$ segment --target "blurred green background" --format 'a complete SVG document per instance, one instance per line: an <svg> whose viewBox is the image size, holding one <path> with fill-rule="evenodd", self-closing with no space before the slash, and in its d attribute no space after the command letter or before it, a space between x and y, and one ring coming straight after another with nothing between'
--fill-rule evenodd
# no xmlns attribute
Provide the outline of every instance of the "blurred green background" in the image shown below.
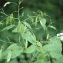
<svg viewBox="0 0 63 63"><path fill-rule="evenodd" d="M20 10L20 13L22 15L22 12L24 12L25 14L23 19L21 18L21 20L25 19L27 17L27 15L32 15L33 14L33 12L37 12L38 10L41 10L43 12L44 12L51 17L51 20L53 22L52 25L56 27L57 30L55 31L55 30L50 29L50 34L51 36L55 36L57 33L59 33L59 32L63 32L63 0L23 0L20 6L22 8L23 7L23 9ZM6 14L10 14L17 10L17 6L15 4L9 4L9 5L7 5L6 7L3 7L3 6L6 2L16 2L17 4L18 0L0 0L0 11L2 11L2 9L1 8L3 8L4 9L4 11ZM17 39L15 39L17 37L15 36L15 38L12 38L13 35L12 33L7 31L7 32L2 32L2 34L0 33L0 36L2 38L3 37L4 38L4 36L7 36L13 40L17 41ZM38 33L39 38L43 36L46 34L44 33L45 32L40 30L38 31L36 30L36 33ZM5 18L5 15L2 14L0 13L0 21L3 20L3 18ZM0 31L2 29L2 26L0 26ZM15 17L17 17L17 14L14 14ZM40 36L42 32L42 36ZM9 33L11 33L10 35ZM2 16L4 16L2 17ZM2 35L3 34L3 35Z"/></svg>

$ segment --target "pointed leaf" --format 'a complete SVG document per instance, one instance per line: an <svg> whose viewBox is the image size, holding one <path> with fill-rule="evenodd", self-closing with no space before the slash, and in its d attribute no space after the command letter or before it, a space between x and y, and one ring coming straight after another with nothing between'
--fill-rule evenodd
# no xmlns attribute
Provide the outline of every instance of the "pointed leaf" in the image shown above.
<svg viewBox="0 0 63 63"><path fill-rule="evenodd" d="M14 58L18 56L23 52L23 48L22 47L17 45L18 44L12 44L6 49L7 50L3 52L3 58L7 58L8 54L11 54L11 58ZM10 55L9 58L8 60L10 60ZM10 50L11 52L12 53L9 52Z"/></svg>
<svg viewBox="0 0 63 63"><path fill-rule="evenodd" d="M23 22L24 25L31 29L31 28L30 24L26 23L28 22Z"/></svg>
<svg viewBox="0 0 63 63"><path fill-rule="evenodd" d="M5 7L12 2L6 2L3 7Z"/></svg>
<svg viewBox="0 0 63 63"><path fill-rule="evenodd" d="M45 30L46 26L46 20L47 19L44 18L40 19L40 23L44 30Z"/></svg>
<svg viewBox="0 0 63 63"><path fill-rule="evenodd" d="M10 25L6 27L1 30L0 32L6 30L8 30L14 27L16 25Z"/></svg>
<svg viewBox="0 0 63 63"><path fill-rule="evenodd" d="M14 13L10 14L11 15L7 17L6 21L6 25L10 23L11 21L12 23L13 18L13 14Z"/></svg>
<svg viewBox="0 0 63 63"><path fill-rule="evenodd" d="M57 29L55 27L50 25L49 27L55 30Z"/></svg>
<svg viewBox="0 0 63 63"><path fill-rule="evenodd" d="M13 19L13 12L10 16L10 23Z"/></svg>
<svg viewBox="0 0 63 63"><path fill-rule="evenodd" d="M29 46L31 47L26 48L24 52L27 53L32 53L36 51L37 49L38 48L34 45Z"/></svg>
<svg viewBox="0 0 63 63"><path fill-rule="evenodd" d="M11 51L9 51L8 54L7 58L7 62L9 62L11 58Z"/></svg>
<svg viewBox="0 0 63 63"><path fill-rule="evenodd" d="M23 33L22 32L22 37L27 40L31 43L33 44L37 44L36 43L35 37L30 33L32 32L27 31Z"/></svg>
<svg viewBox="0 0 63 63"><path fill-rule="evenodd" d="M18 32L16 27L13 31L12 29L12 32L17 33Z"/></svg>

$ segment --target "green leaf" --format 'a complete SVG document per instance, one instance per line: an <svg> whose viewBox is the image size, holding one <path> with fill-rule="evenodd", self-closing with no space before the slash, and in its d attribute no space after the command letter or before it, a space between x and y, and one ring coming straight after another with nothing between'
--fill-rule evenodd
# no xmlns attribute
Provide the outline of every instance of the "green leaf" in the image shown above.
<svg viewBox="0 0 63 63"><path fill-rule="evenodd" d="M3 24L0 20L0 25L2 25Z"/></svg>
<svg viewBox="0 0 63 63"><path fill-rule="evenodd" d="M11 54L11 59L12 58L14 58L18 56L23 52L23 48L22 47L17 45L18 44L12 44L6 49L7 50L3 52L3 58L9 57L8 56L8 54ZM8 60L10 60L10 55L9 58ZM11 53L10 52L11 50Z"/></svg>
<svg viewBox="0 0 63 63"><path fill-rule="evenodd" d="M38 60L35 62L33 63L48 63L46 62L42 59L41 59L39 60Z"/></svg>
<svg viewBox="0 0 63 63"><path fill-rule="evenodd" d="M31 45L31 46L25 49L24 52L27 53L32 53L36 51L37 49L38 48L34 45Z"/></svg>
<svg viewBox="0 0 63 63"><path fill-rule="evenodd" d="M8 54L7 58L7 62L9 62L11 58L11 51L9 51Z"/></svg>
<svg viewBox="0 0 63 63"><path fill-rule="evenodd" d="M2 57L2 48L0 51L0 61Z"/></svg>
<svg viewBox="0 0 63 63"><path fill-rule="evenodd" d="M11 31L14 33L17 33L18 32L16 27L15 29Z"/></svg>
<svg viewBox="0 0 63 63"><path fill-rule="evenodd" d="M35 27L37 25L38 21L38 17L37 15L35 22Z"/></svg>
<svg viewBox="0 0 63 63"><path fill-rule="evenodd" d="M5 7L12 2L6 2L3 7Z"/></svg>
<svg viewBox="0 0 63 63"><path fill-rule="evenodd" d="M16 25L10 25L6 27L1 30L0 32L6 30L8 30L14 27Z"/></svg>
<svg viewBox="0 0 63 63"><path fill-rule="evenodd" d="M13 14L14 13L10 14L11 15L7 17L6 21L6 25L10 23L11 21L12 23L12 21L14 17L13 18Z"/></svg>
<svg viewBox="0 0 63 63"><path fill-rule="evenodd" d="M14 30L12 30L12 32L16 33L20 33L18 32L23 33L25 30L26 32L26 26L24 26L19 20L18 24Z"/></svg>
<svg viewBox="0 0 63 63"><path fill-rule="evenodd" d="M45 30L46 26L46 19L45 18L41 18L40 21L40 23L44 30Z"/></svg>
<svg viewBox="0 0 63 63"><path fill-rule="evenodd" d="M44 50L45 50L50 53L51 57L57 59L63 55L61 53L62 49L62 45L59 39L60 38L54 37L52 39L51 37L49 44L43 46Z"/></svg>
<svg viewBox="0 0 63 63"><path fill-rule="evenodd" d="M19 20L18 23L17 27L13 30L11 31L15 33L17 32L21 32L22 31L22 27L24 27Z"/></svg>
<svg viewBox="0 0 63 63"><path fill-rule="evenodd" d="M50 52L51 57L57 59L61 57L63 55L61 53L57 52Z"/></svg>
<svg viewBox="0 0 63 63"><path fill-rule="evenodd" d="M21 29L22 25L21 27L21 23L22 22L18 21L18 24L14 30L11 31L15 33L22 31Z"/></svg>
<svg viewBox="0 0 63 63"><path fill-rule="evenodd" d="M23 33L26 29L26 28L19 20L17 27L17 32Z"/></svg>
<svg viewBox="0 0 63 63"><path fill-rule="evenodd" d="M23 22L23 24L29 28L30 30L31 28L30 24L26 23L28 22Z"/></svg>
<svg viewBox="0 0 63 63"><path fill-rule="evenodd" d="M6 25L9 24L10 20L9 22L9 15L6 20Z"/></svg>
<svg viewBox="0 0 63 63"><path fill-rule="evenodd" d="M41 11L39 11L39 14L42 18L44 15L45 14Z"/></svg>
<svg viewBox="0 0 63 63"><path fill-rule="evenodd" d="M17 31L20 31L21 29L21 22L19 21L18 20Z"/></svg>
<svg viewBox="0 0 63 63"><path fill-rule="evenodd" d="M42 48L42 44L38 41L37 42L37 46L38 46Z"/></svg>
<svg viewBox="0 0 63 63"><path fill-rule="evenodd" d="M63 63L63 57L61 57L55 61L53 62L56 63Z"/></svg>
<svg viewBox="0 0 63 63"><path fill-rule="evenodd" d="M10 16L10 23L13 19L13 12Z"/></svg>
<svg viewBox="0 0 63 63"><path fill-rule="evenodd" d="M22 32L22 37L30 42L30 43L35 44L36 44L36 40L35 37L30 33L32 32L27 31L23 33Z"/></svg>
<svg viewBox="0 0 63 63"><path fill-rule="evenodd" d="M55 27L50 25L49 27L55 30L57 29Z"/></svg>

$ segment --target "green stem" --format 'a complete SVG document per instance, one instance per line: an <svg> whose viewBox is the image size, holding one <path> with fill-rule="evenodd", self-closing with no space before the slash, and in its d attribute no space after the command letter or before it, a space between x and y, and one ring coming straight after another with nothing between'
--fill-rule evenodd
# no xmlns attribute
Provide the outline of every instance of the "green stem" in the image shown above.
<svg viewBox="0 0 63 63"><path fill-rule="evenodd" d="M19 11L20 7L19 0L18 1L18 25L20 22L20 18ZM19 34L19 45L20 43L20 32Z"/></svg>
<svg viewBox="0 0 63 63"><path fill-rule="evenodd" d="M18 21L20 21L19 16L19 9L20 5L18 1Z"/></svg>
<svg viewBox="0 0 63 63"><path fill-rule="evenodd" d="M19 45L20 43L20 32L19 34Z"/></svg>
<svg viewBox="0 0 63 63"><path fill-rule="evenodd" d="M47 25L46 31L47 37L46 35L47 40L49 38L49 34L48 27Z"/></svg>

